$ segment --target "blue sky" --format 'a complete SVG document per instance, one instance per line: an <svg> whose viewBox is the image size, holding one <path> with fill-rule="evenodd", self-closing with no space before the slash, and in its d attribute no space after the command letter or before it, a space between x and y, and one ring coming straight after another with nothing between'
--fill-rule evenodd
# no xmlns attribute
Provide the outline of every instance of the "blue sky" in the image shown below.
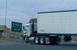
<svg viewBox="0 0 77 50"><path fill-rule="evenodd" d="M29 19L37 17L37 12L44 11L50 11L63 10L70 10L68 9L72 10L70 9L74 10L72 9L77 9L77 0L7 0L8 4L7 5L7 19L6 23L7 21L7 26L10 27L11 27L11 21L22 22L23 24L27 23ZM6 0L0 0L0 25L4 25L5 21L4 23L5 11L5 7L6 3L5 5L6 1L5 3Z"/></svg>

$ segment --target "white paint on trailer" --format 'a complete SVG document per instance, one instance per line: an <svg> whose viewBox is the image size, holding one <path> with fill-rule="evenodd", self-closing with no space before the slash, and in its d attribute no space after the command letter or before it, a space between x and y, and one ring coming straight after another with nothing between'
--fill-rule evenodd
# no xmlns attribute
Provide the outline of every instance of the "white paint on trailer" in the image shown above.
<svg viewBox="0 0 77 50"><path fill-rule="evenodd" d="M77 11L72 11L74 12L61 12L57 13L59 12L55 13L48 13L38 14L37 21L37 29L38 33L55 33L62 34L67 33L67 34L71 33L72 34L77 34Z"/></svg>

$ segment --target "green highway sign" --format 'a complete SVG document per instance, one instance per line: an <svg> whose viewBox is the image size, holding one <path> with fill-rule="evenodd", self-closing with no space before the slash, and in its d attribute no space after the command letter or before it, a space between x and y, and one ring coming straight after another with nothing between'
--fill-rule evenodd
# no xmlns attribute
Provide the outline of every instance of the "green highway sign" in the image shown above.
<svg viewBox="0 0 77 50"><path fill-rule="evenodd" d="M11 31L14 32L22 32L22 23L18 22L11 22Z"/></svg>

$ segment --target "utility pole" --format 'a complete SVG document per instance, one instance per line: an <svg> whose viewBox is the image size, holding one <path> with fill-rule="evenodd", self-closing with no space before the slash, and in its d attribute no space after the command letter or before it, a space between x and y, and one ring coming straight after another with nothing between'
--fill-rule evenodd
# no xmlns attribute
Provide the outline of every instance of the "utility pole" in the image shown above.
<svg viewBox="0 0 77 50"><path fill-rule="evenodd" d="M7 27L6 20L7 22L6 18L7 20L7 0L5 2L5 23L3 27L3 31L4 29L6 32Z"/></svg>
<svg viewBox="0 0 77 50"><path fill-rule="evenodd" d="M6 0L5 5L5 25L6 27L6 23L7 13L7 0Z"/></svg>
<svg viewBox="0 0 77 50"><path fill-rule="evenodd" d="M7 22L6 24L7 20L6 21L7 17L7 0L5 2L5 23L4 28L3 26L4 31L7 35L6 39L8 40L7 28Z"/></svg>
<svg viewBox="0 0 77 50"><path fill-rule="evenodd" d="M5 23L3 27L3 29L4 31L2 32L7 34L6 32L7 30L6 22L7 12L7 0L5 0ZM3 34L2 37L3 41L5 39ZM7 39L8 41L8 38Z"/></svg>

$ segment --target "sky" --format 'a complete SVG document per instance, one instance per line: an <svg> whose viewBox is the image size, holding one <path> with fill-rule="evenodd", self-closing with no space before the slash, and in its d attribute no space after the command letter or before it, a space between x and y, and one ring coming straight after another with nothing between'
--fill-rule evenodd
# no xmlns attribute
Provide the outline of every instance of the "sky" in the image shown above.
<svg viewBox="0 0 77 50"><path fill-rule="evenodd" d="M24 24L28 23L29 19L34 18L38 17L37 16L37 12L48 11L53 11L66 10L77 10L77 0L7 0L7 14L6 23L9 28L11 27L11 21L13 21L20 22ZM4 25L5 23L5 10L6 4L6 0L0 0L0 25Z"/></svg>

